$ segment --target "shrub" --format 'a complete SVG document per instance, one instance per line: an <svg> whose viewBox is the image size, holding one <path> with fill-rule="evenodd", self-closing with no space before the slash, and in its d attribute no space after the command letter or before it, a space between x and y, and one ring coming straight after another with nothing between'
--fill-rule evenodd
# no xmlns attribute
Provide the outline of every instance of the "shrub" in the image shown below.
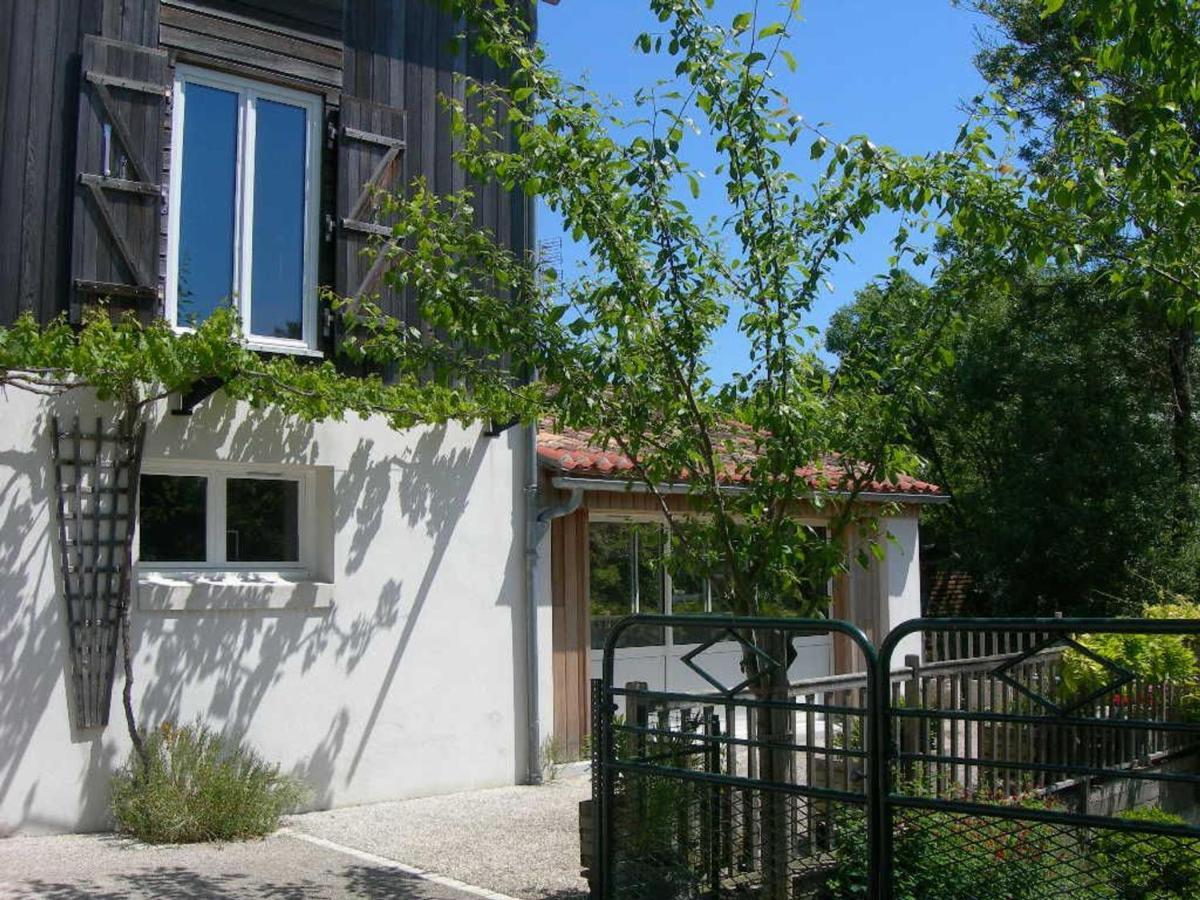
<svg viewBox="0 0 1200 900"><path fill-rule="evenodd" d="M894 897L898 900L958 900L968 895L974 900L1053 900L1075 897L1100 898L1108 895L1080 882L1079 848L1064 840L1057 826L1030 821L974 816L954 812L897 811L893 834ZM839 900L865 896L870 861L865 817L859 810L840 815L835 831L834 866L827 883L825 896ZM1036 809L1052 808L1047 802L1026 799L1020 806Z"/></svg>
<svg viewBox="0 0 1200 900"><path fill-rule="evenodd" d="M1158 634L1109 633L1079 636L1076 640L1090 651L1127 669L1143 684L1160 684L1166 681L1185 682L1195 678L1197 671L1197 658L1195 648L1184 635ZM1067 697L1080 697L1094 692L1113 680L1115 673L1108 667L1069 647L1063 656L1063 687ZM1147 607L1144 612L1147 618L1171 618L1173 610L1183 610L1182 605Z"/></svg>
<svg viewBox="0 0 1200 900"><path fill-rule="evenodd" d="M248 746L228 742L200 722L180 728L167 724L147 736L145 744L148 760L145 766L135 752L113 778L112 807L118 830L150 843L183 843L245 839L269 834L278 827L280 816L294 808L305 794L299 781L280 774L278 766L267 763Z"/></svg>
<svg viewBox="0 0 1200 900"><path fill-rule="evenodd" d="M1159 835L1113 831L1101 831L1092 846L1093 863L1097 869L1104 872L1113 890L1113 896L1122 900L1181 900L1200 896L1200 840ZM1165 825L1186 825L1183 819L1154 808L1130 810L1120 815L1122 819Z"/></svg>

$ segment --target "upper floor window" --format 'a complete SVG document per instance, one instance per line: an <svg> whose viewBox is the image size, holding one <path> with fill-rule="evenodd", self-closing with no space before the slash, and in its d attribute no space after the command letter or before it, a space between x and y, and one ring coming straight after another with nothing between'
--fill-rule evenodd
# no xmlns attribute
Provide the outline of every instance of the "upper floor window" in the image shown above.
<svg viewBox="0 0 1200 900"><path fill-rule="evenodd" d="M203 320L218 306L232 304L238 309L247 340L256 348L294 352L315 349L321 99L314 95L182 65L176 69L172 136L166 305L169 320L181 328Z"/></svg>

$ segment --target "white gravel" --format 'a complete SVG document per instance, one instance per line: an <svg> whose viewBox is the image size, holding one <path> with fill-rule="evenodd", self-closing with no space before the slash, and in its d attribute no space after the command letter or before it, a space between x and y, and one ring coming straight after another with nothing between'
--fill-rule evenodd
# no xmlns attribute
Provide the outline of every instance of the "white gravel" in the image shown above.
<svg viewBox="0 0 1200 900"><path fill-rule="evenodd" d="M517 786L307 814L290 819L289 828L503 894L530 900L571 900L587 896L587 884L579 875L578 802L591 796L588 777L565 777L539 787Z"/></svg>

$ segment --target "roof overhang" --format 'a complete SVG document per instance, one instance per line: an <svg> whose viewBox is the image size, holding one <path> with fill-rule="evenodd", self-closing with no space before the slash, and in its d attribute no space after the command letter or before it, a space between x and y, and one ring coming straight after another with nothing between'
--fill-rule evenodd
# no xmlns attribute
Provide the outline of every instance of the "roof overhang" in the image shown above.
<svg viewBox="0 0 1200 900"><path fill-rule="evenodd" d="M552 485L559 490L580 490L594 492L623 493L649 493L650 489L645 483L628 480L601 478L592 478L558 475L551 478ZM894 492L861 492L856 495L846 491L828 491L821 494L827 498L853 499L865 503L898 503L906 505L937 505L947 503L952 499L947 494L925 494ZM686 483L665 483L656 486L656 492L663 494L688 494L692 492L691 486ZM721 488L722 493L734 494L745 493L750 489L739 485L728 485Z"/></svg>

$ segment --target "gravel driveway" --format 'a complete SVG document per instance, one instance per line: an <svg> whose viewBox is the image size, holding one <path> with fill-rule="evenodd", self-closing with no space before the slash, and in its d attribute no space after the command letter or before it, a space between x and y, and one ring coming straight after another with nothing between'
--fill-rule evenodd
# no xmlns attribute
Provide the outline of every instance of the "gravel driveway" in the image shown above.
<svg viewBox="0 0 1200 900"><path fill-rule="evenodd" d="M369 898L373 900L569 900L586 897L586 883L579 878L577 804L590 793L590 780L576 777L537 787L512 787L293 816L285 829L265 840L218 845L148 846L111 835L78 835L0 839L0 899L80 900L237 898L241 900L321 900L337 898Z"/></svg>
<svg viewBox="0 0 1200 900"><path fill-rule="evenodd" d="M291 819L290 830L361 850L524 900L571 900L587 897L587 884L579 875L578 802L590 796L590 780L584 776L555 780L539 787L517 786L308 814Z"/></svg>

